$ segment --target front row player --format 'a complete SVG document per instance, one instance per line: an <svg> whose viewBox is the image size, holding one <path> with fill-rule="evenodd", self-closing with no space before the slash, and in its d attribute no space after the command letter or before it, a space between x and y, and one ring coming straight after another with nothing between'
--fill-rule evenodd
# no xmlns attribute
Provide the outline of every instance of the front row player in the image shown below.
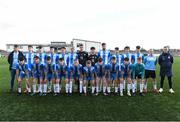
<svg viewBox="0 0 180 122"><path fill-rule="evenodd" d="M35 56L34 59L35 62L34 62L32 70L33 78L33 83L32 81L33 86L32 84L33 88L33 93L30 95L33 96L36 94L36 86L38 79L42 84L43 77L44 79L43 68L43 64L40 63L40 60L38 56Z"/></svg>
<svg viewBox="0 0 180 122"><path fill-rule="evenodd" d="M67 78L68 70L67 66L64 61L64 58L59 58L59 61L57 65L56 66L55 75L56 73L56 81L54 85L54 96L55 96L60 93L61 89L62 80L64 79L66 83L66 90L68 94L69 83L68 85L67 82Z"/></svg>
<svg viewBox="0 0 180 122"><path fill-rule="evenodd" d="M21 95L22 91L21 84L22 86L22 81L26 76L26 84L28 89L28 93L30 93L30 89L29 76L28 66L29 65L25 64L24 57L20 57L19 60L19 62L16 66L16 75L18 83L18 95Z"/></svg>
<svg viewBox="0 0 180 122"><path fill-rule="evenodd" d="M111 60L111 64L109 65L110 77L108 84L107 91L109 95L111 91L110 90L110 81L113 85L113 88L115 85L115 92L117 95L118 91L118 79L117 75L118 77L119 66L116 62L116 57L113 56Z"/></svg>
<svg viewBox="0 0 180 122"><path fill-rule="evenodd" d="M55 64L52 63L51 58L49 55L46 60L46 64L44 65L43 70L45 77L43 81L42 79L42 85L44 87L43 94L42 92L42 88L41 86L40 92L41 90L41 95L45 96L47 92L47 83L51 83L51 81L54 81L55 77L54 78L55 68ZM50 86L49 86L50 88L52 87Z"/></svg>
<svg viewBox="0 0 180 122"><path fill-rule="evenodd" d="M102 84L104 86L106 84L105 75L105 65L103 65L103 59L101 58L99 58L97 63L95 65L96 79L96 95L98 95L98 94L101 90L102 88ZM106 90L106 87L105 88Z"/></svg>
<svg viewBox="0 0 180 122"><path fill-rule="evenodd" d="M83 81L82 77L83 79L82 74L82 65L80 64L79 63L78 59L74 59L74 63L73 66L70 67L71 77L72 75L72 80L75 84L77 81L77 84L79 80L79 93L81 94L83 90L82 91L83 85ZM72 87L70 90L70 93L72 93Z"/></svg>
<svg viewBox="0 0 180 122"><path fill-rule="evenodd" d="M95 68L91 65L91 61L89 59L86 63L86 67L83 68L84 73L84 77L83 90L86 97L87 93L86 87L88 82L90 82L92 86L92 94L94 94L95 88L95 83L94 79L95 73Z"/></svg>
<svg viewBox="0 0 180 122"><path fill-rule="evenodd" d="M138 63L134 64L133 69L133 85L132 86L133 96L135 96L135 88L136 88L134 84L135 81L139 81L140 83L140 96L144 96L143 91L144 76L145 74L145 67L143 63L142 64L142 59L140 56L137 60L137 62Z"/></svg>
<svg viewBox="0 0 180 122"><path fill-rule="evenodd" d="M125 82L127 80L128 85L127 86L127 95L130 96L131 96L131 95L130 91L132 82L131 75L132 77L132 72L133 68L132 70L132 65L129 61L129 59L130 58L126 57L124 59L124 64L122 64L121 68L122 78L120 78L120 96L123 96L124 80ZM133 92L134 94L135 90L135 88Z"/></svg>

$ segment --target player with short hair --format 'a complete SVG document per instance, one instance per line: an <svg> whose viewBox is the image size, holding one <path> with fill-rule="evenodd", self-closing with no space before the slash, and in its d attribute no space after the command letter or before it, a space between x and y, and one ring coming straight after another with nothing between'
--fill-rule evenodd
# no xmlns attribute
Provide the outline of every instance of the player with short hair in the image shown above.
<svg viewBox="0 0 180 122"><path fill-rule="evenodd" d="M115 52L114 56L116 57L116 63L118 66L119 67L118 72L118 76L117 80L115 84L115 93L118 93L118 87L121 87L119 86L121 77L122 77L121 72L122 56L119 52L119 47L115 47Z"/></svg>
<svg viewBox="0 0 180 122"><path fill-rule="evenodd" d="M104 87L106 83L105 78L105 64L104 66L103 59L101 58L99 58L97 64L96 62L95 67L96 79L97 77L96 82L96 95L98 95L98 94L101 90L101 86L103 85Z"/></svg>
<svg viewBox="0 0 180 122"><path fill-rule="evenodd" d="M90 60L93 67L95 66L95 65L98 61L98 57L96 53L96 48L95 47L91 47L90 49L90 53L88 57L88 60ZM94 77L95 83L96 85L96 74ZM90 83L88 83L88 89L90 89Z"/></svg>
<svg viewBox="0 0 180 122"><path fill-rule="evenodd" d="M136 46L136 52L137 53L133 54L132 61L133 64L135 64L137 63L139 56L141 59L143 64L144 62L144 54L141 53L141 47L140 46ZM135 89L137 89L137 81L136 80L134 81L133 82Z"/></svg>
<svg viewBox="0 0 180 122"><path fill-rule="evenodd" d="M145 74L144 89L145 94L147 91L147 82L148 78L152 78L153 82L153 91L157 93L158 93L157 87L156 74L156 69L157 59L155 55L153 53L153 49L150 49L149 52L148 56L146 56L144 60L145 70Z"/></svg>
<svg viewBox="0 0 180 122"><path fill-rule="evenodd" d="M69 65L67 64L68 54L66 52L66 47L61 47L60 50L61 51L59 55L58 56L58 61L59 63L59 59L62 58L63 58L63 60L65 64L65 65Z"/></svg>
<svg viewBox="0 0 180 122"><path fill-rule="evenodd" d="M56 66L56 75L57 79L56 77L56 83L54 87L54 96L55 96L60 93L61 89L62 80L64 79L67 84L67 80L68 70L67 65L65 63L64 58L59 58L59 62ZM66 86L64 86L68 88L69 86L68 87L66 83ZM67 90L66 94L68 92Z"/></svg>
<svg viewBox="0 0 180 122"><path fill-rule="evenodd" d="M95 89L95 85L94 78L95 70L93 66L92 65L90 60L88 60L86 64L86 67L83 68L84 76L83 90L86 97L87 94L86 89L87 82L90 82L92 86L92 94L94 94Z"/></svg>
<svg viewBox="0 0 180 122"><path fill-rule="evenodd" d="M51 46L50 47L50 52L47 54L47 58L49 56L51 60L52 65L56 65L58 62L58 55L55 51L55 47ZM51 79L50 81L49 79L48 82L48 93L50 93L52 89L51 90L52 83L53 82L51 81L56 82L54 81L53 80L55 80L53 76L52 81ZM47 62L47 61L46 60L46 62Z"/></svg>
<svg viewBox="0 0 180 122"><path fill-rule="evenodd" d="M74 59L74 64L70 67L71 77L73 80L72 81L76 82L80 81L79 84L80 89L79 87L79 93L82 94L83 88L83 82L82 69L82 65L80 64L79 63L78 59ZM70 89L70 93L72 93L72 88L71 85L69 91Z"/></svg>
<svg viewBox="0 0 180 122"><path fill-rule="evenodd" d="M124 58L124 62L121 66L122 79L121 77L120 81L120 96L123 96L123 89L124 85L123 82L127 80L127 84L128 82L127 87L127 95L130 96L131 96L131 95L130 91L132 82L131 78L132 74L132 65L134 65L129 62L129 58L127 57Z"/></svg>
<svg viewBox="0 0 180 122"><path fill-rule="evenodd" d="M133 83L136 79L137 80L140 82L140 96L144 96L143 91L144 76L145 74L145 67L143 63L142 62L142 58L140 57L137 58L137 62L138 63L134 64L133 69ZM132 87L133 95L134 97L135 95L135 87L136 89L134 82L133 85L133 89Z"/></svg>
<svg viewBox="0 0 180 122"><path fill-rule="evenodd" d="M30 88L29 77L28 66L29 65L25 64L24 57L20 57L19 60L19 62L16 66L16 75L18 83L18 96L21 95L21 91L22 87L21 89L22 85L21 87L22 83L22 80L26 77L27 90L29 90L26 92L30 93Z"/></svg>
<svg viewBox="0 0 180 122"><path fill-rule="evenodd" d="M44 69L45 78L42 82L44 90L43 88L43 94L41 95L46 96L47 90L47 82L50 83L51 83L52 79L54 82L55 78L54 76L55 70L55 68L56 64L53 64L51 60L51 57L49 56L47 56L46 60L46 64L44 66L43 71Z"/></svg>
<svg viewBox="0 0 180 122"><path fill-rule="evenodd" d="M36 47L37 49L36 53L34 54L39 57L40 62L43 66L46 62L46 53L43 52L43 47L41 46ZM37 91L39 94L40 90L40 83L39 78L37 82L38 82L38 89ZM44 80L44 78L40 79L43 80Z"/></svg>
<svg viewBox="0 0 180 122"><path fill-rule="evenodd" d="M71 96L72 93L72 87L73 81L71 80L73 80L71 68L74 64L74 60L78 59L78 55L74 52L74 47L71 47L71 51L68 55L67 61L68 75L66 82L66 85L65 90L66 88L66 94L70 93Z"/></svg>
<svg viewBox="0 0 180 122"><path fill-rule="evenodd" d="M130 65L132 62L133 56L134 58L133 54L130 53L130 47L129 46L125 46L124 49L124 54L122 54L122 58L121 59L122 63L124 63L124 59L126 58L130 59L129 60ZM123 90L125 90L126 86L126 80L124 80L123 83Z"/></svg>
<svg viewBox="0 0 180 122"><path fill-rule="evenodd" d="M107 85L109 81L109 75L110 77L108 66L111 60L111 55L110 50L107 50L106 47L106 43L102 43L102 51L101 49L98 53L98 58L102 58L103 59L103 63L105 66L105 80L106 84L103 84L103 91L104 95L108 95L106 93Z"/></svg>
<svg viewBox="0 0 180 122"><path fill-rule="evenodd" d="M111 93L111 89L110 84L113 83L115 84L115 92L117 95L118 91L118 76L119 66L116 62L116 57L114 56L112 56L111 61L110 65L109 63L109 67L108 70L109 68L110 77L109 78L109 82L107 82L107 93L110 94Z"/></svg>
<svg viewBox="0 0 180 122"><path fill-rule="evenodd" d="M32 84L33 88L33 93L30 95L33 96L35 95L37 91L36 92L36 87L37 81L43 82L42 81L44 77L43 66L44 65L40 63L40 60L38 56L35 56L34 58L34 62L32 71L33 75L33 86ZM41 88L40 84L38 87L39 91L42 90L39 88Z"/></svg>
<svg viewBox="0 0 180 122"><path fill-rule="evenodd" d="M33 51L33 46L32 45L28 45L28 52L24 54L25 56L25 63L26 63L28 67L29 77L29 83L31 79L32 81L33 79L32 72L32 68L33 66L35 53ZM27 85L29 84L26 84L26 90L23 92L27 92L29 87L31 87Z"/></svg>

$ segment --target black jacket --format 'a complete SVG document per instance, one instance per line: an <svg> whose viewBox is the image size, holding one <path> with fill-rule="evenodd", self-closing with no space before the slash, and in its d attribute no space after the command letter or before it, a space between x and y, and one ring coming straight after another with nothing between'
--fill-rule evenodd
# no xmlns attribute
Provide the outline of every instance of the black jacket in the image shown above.
<svg viewBox="0 0 180 122"><path fill-rule="evenodd" d="M9 69L10 71L12 66L13 60L13 55L14 51L12 51L8 56ZM20 51L19 50L18 59L21 57L24 57L25 58L22 52Z"/></svg>
<svg viewBox="0 0 180 122"><path fill-rule="evenodd" d="M95 65L98 61L98 56L95 54L91 54L88 56L88 60L90 60L92 64L92 66L96 66Z"/></svg>
<svg viewBox="0 0 180 122"><path fill-rule="evenodd" d="M79 62L83 67L86 66L86 62L88 59L88 53L85 51L80 52L82 51L78 51L77 53Z"/></svg>
<svg viewBox="0 0 180 122"><path fill-rule="evenodd" d="M172 68L173 60L174 60L172 55L169 53L163 53L159 56L158 61L158 62L160 66L160 76L172 76Z"/></svg>

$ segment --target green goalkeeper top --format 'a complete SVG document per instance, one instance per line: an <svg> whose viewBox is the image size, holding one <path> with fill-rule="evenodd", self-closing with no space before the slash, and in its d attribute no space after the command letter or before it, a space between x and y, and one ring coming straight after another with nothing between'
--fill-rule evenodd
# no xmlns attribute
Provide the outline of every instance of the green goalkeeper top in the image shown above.
<svg viewBox="0 0 180 122"><path fill-rule="evenodd" d="M145 71L145 67L143 63L137 63L133 65L133 73L132 71L133 75L133 79L137 79L136 78L140 79L144 79Z"/></svg>

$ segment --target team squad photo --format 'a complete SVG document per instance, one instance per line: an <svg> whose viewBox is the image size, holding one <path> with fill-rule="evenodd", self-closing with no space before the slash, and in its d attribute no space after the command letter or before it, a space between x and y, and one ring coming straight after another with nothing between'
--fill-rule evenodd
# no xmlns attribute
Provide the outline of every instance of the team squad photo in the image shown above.
<svg viewBox="0 0 180 122"><path fill-rule="evenodd" d="M0 121L180 121L180 22L180 0L0 0L0 102Z"/></svg>
<svg viewBox="0 0 180 122"><path fill-rule="evenodd" d="M147 84L148 80L152 78L153 92L156 94L163 92L163 86L165 77L169 78L168 79L169 87L169 93L175 93L172 87L172 74L173 56L170 54L168 46L164 46L162 52L158 59L154 54L153 49L149 49L148 54L141 54L141 46L136 46L135 53L130 53L130 47L128 46L124 47L124 53L122 54L119 53L119 47L116 47L112 53L106 47L106 43L102 43L102 49L97 51L95 47L91 47L89 53L84 51L83 44L79 44L79 49L76 53L73 46L68 54L66 50L66 47L56 48L52 46L50 47L49 52L44 52L42 46L38 46L36 52L33 52L33 46L28 44L28 52L24 53L19 50L19 45L14 45L14 50L9 54L8 59L10 75L10 92L17 92L18 97L19 96L24 93L30 96L36 96L34 95L45 96L48 94L52 94L54 96L60 95L64 92L67 96L71 96L75 92L85 96L89 95L98 96L100 93L106 96L113 95L123 96L125 95L130 96L134 96L138 95L143 96L148 93ZM156 73L156 65L160 65L160 72ZM160 75L160 82L157 82L156 77ZM17 89L14 89L14 84L17 80ZM160 88L157 88L157 83L160 83ZM22 82L26 82L23 87ZM60 50L60 53L57 53L57 50Z"/></svg>

